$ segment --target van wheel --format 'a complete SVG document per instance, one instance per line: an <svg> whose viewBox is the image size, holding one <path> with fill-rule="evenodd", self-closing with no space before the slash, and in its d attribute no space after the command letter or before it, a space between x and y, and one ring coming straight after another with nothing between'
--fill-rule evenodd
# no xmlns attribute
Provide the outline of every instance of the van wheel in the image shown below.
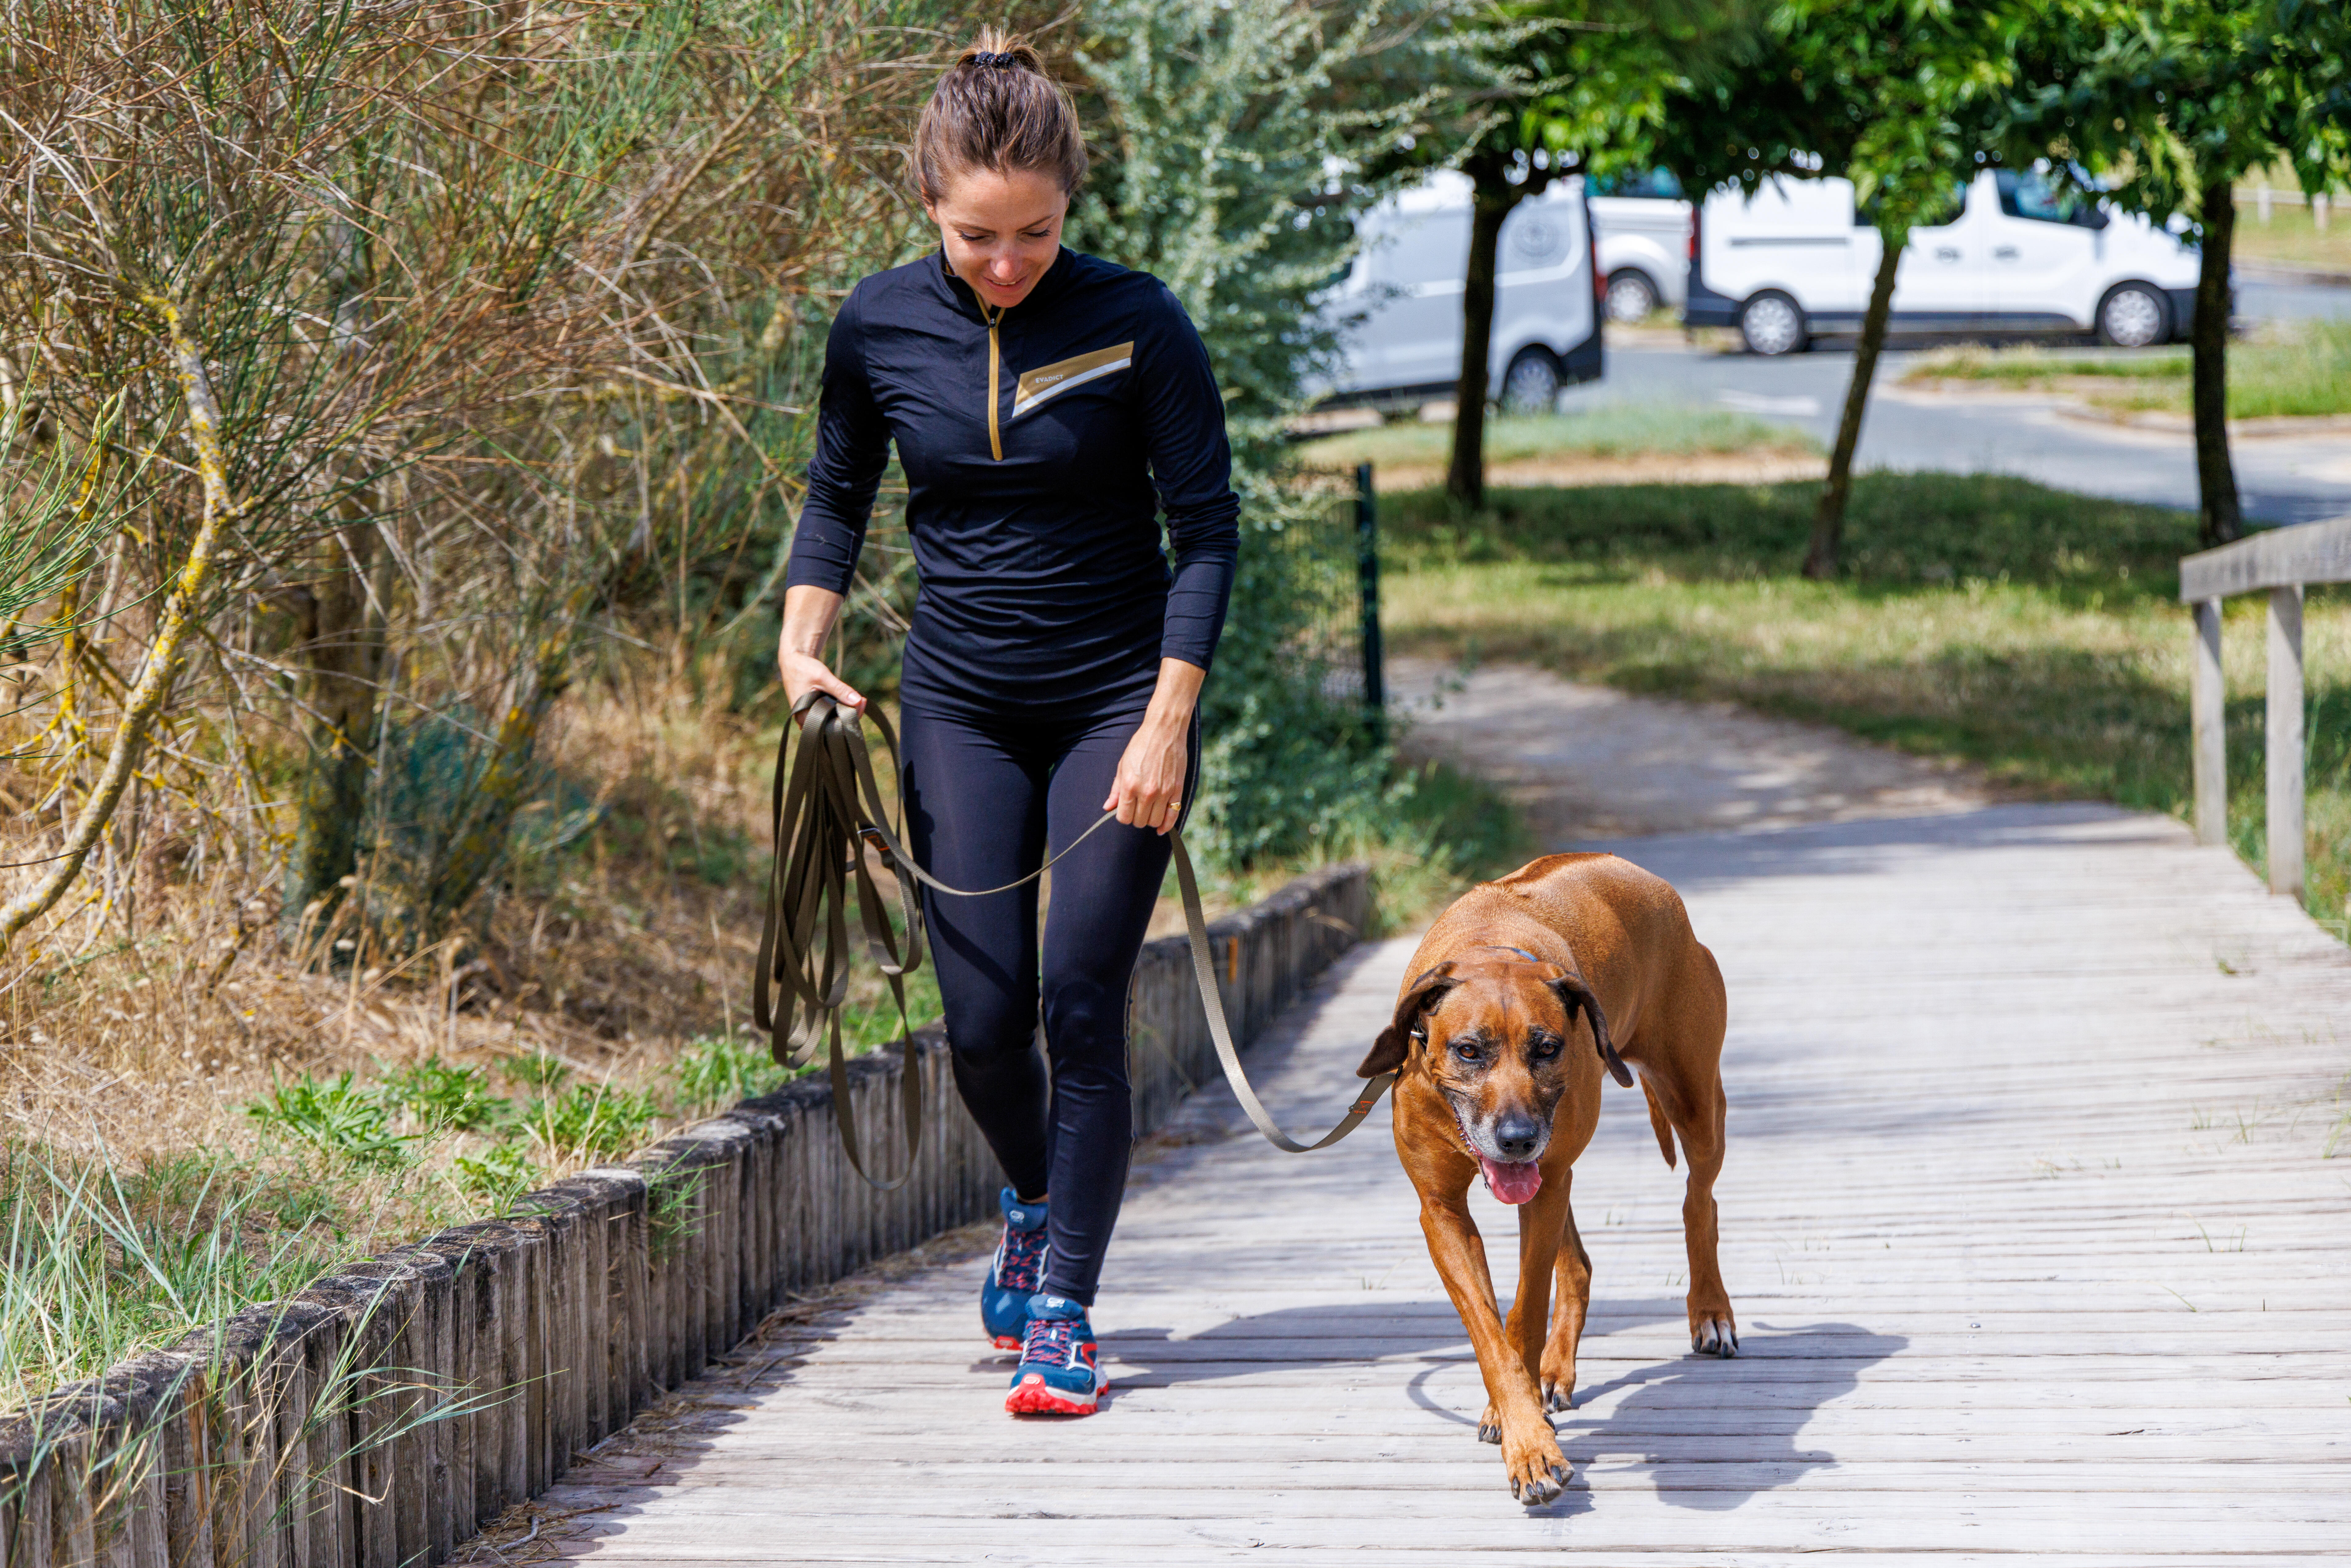
<svg viewBox="0 0 2351 1568"><path fill-rule="evenodd" d="M2171 335L2168 303L2152 289L2138 284L2123 284L2109 292L2100 305L2096 319L2097 337L2107 345L2132 350L2161 344Z"/></svg>
<svg viewBox="0 0 2351 1568"><path fill-rule="evenodd" d="M1809 346L1809 330L1802 309L1786 295L1767 291L1750 298L1740 308L1739 327L1748 350L1758 356L1772 357L1802 350Z"/></svg>
<svg viewBox="0 0 2351 1568"><path fill-rule="evenodd" d="M1608 319L1620 324L1637 325L1658 308L1659 296L1656 287L1644 273L1625 267L1611 275L1607 282L1605 307Z"/></svg>
<svg viewBox="0 0 2351 1568"><path fill-rule="evenodd" d="M1505 375L1499 401L1504 412L1516 414L1553 413L1564 382L1558 361L1547 349L1533 344L1520 349L1511 359Z"/></svg>

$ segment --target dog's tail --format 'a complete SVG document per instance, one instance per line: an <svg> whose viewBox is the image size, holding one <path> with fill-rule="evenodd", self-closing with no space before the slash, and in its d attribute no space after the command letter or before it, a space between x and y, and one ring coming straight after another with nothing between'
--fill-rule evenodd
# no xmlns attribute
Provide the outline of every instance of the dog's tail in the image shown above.
<svg viewBox="0 0 2351 1568"><path fill-rule="evenodd" d="M1670 1169L1677 1166L1677 1158L1671 1127L1647 1076L1645 1071L1640 1078L1652 1125L1664 1157Z"/></svg>

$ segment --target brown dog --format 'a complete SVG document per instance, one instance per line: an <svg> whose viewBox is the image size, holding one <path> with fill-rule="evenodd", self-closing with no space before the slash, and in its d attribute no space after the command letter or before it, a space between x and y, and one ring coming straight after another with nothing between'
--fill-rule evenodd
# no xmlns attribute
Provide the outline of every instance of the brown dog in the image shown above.
<svg viewBox="0 0 2351 1568"><path fill-rule="evenodd" d="M1735 1319L1718 1268L1714 1184L1724 1153L1725 1099L1719 1072L1727 1008L1721 974L1669 883L1611 854L1549 855L1466 894L1442 915L1418 946L1393 1018L1359 1070L1365 1078L1395 1070L1394 1132L1400 1159L1420 1196L1422 1225L1437 1270L1471 1339L1489 1398L1478 1435L1500 1444L1513 1496L1532 1506L1558 1496L1568 1470L1545 1412L1571 1406L1577 1346L1589 1305L1592 1269L1570 1210L1570 1170L1596 1128L1603 1068L1629 1087L1637 1070L1655 1131L1670 1166L1677 1132L1689 1166L1683 1215L1689 1267L1688 1317L1694 1351L1726 1357L1737 1354ZM1480 1235L1466 1203L1470 1179L1481 1174L1496 1197L1520 1209L1519 1292L1506 1321L1500 1317ZM1557 1312L1546 1330L1555 1270Z"/></svg>

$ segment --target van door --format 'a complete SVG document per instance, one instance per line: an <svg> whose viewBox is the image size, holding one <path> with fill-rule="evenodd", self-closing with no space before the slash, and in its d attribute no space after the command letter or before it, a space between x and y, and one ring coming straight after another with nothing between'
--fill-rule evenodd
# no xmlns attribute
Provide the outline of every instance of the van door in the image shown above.
<svg viewBox="0 0 2351 1568"><path fill-rule="evenodd" d="M1897 331L1963 330L1982 326L1991 307L1988 272L1990 232L1984 211L1991 205L1988 181L1980 181L1963 192L1959 213L1946 224L1913 228L1897 272L1891 329ZM1856 234L1855 258L1865 298L1883 249L1881 237L1874 226Z"/></svg>
<svg viewBox="0 0 2351 1568"><path fill-rule="evenodd" d="M1580 191L1562 181L1541 194L1520 204L1506 219L1498 237L1495 310L1489 363L1497 392L1510 357L1529 343L1540 344L1560 357L1592 337L1597 301L1589 273L1591 248ZM1460 342L1457 335L1453 348L1457 373Z"/></svg>
<svg viewBox="0 0 2351 1568"><path fill-rule="evenodd" d="M1841 178L1797 179L1778 175L1763 183L1751 198L1733 188L1708 196L1699 236L1702 269L1708 286L1739 305L1763 290L1787 293L1822 330L1845 330L1857 321L1866 286L1856 296L1852 253L1860 235L1852 224L1852 185Z"/></svg>
<svg viewBox="0 0 2351 1568"><path fill-rule="evenodd" d="M1446 384L1458 378L1464 278L1468 246L1470 213L1468 200L1452 201L1425 189L1405 194L1383 225L1383 242L1369 256L1373 316L1364 328L1365 338L1375 344L1379 384L1389 388Z"/></svg>
<svg viewBox="0 0 2351 1568"><path fill-rule="evenodd" d="M2090 328L2103 282L2105 215L2092 201L2073 193L2062 193L2040 172L2000 170L1992 175L1998 207L1990 243L1991 305L2001 327L2012 329Z"/></svg>

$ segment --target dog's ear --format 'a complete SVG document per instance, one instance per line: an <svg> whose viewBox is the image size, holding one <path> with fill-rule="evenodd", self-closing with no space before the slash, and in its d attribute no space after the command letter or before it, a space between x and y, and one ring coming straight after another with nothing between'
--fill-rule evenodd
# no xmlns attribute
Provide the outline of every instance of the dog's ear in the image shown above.
<svg viewBox="0 0 2351 1568"><path fill-rule="evenodd" d="M1399 999L1391 1025L1383 1030L1357 1071L1360 1077L1370 1078L1400 1070L1408 1056L1410 1040L1419 1025L1419 1019L1459 982L1454 977L1454 964L1449 960L1416 977Z"/></svg>
<svg viewBox="0 0 2351 1568"><path fill-rule="evenodd" d="M1629 1087L1635 1082L1631 1071L1619 1056L1612 1041L1608 1023L1596 997L1580 976L1569 974L1547 982L1564 1008L1568 1023L1572 1029L1580 1009L1588 1016L1599 1054L1607 1070L1620 1085Z"/></svg>

